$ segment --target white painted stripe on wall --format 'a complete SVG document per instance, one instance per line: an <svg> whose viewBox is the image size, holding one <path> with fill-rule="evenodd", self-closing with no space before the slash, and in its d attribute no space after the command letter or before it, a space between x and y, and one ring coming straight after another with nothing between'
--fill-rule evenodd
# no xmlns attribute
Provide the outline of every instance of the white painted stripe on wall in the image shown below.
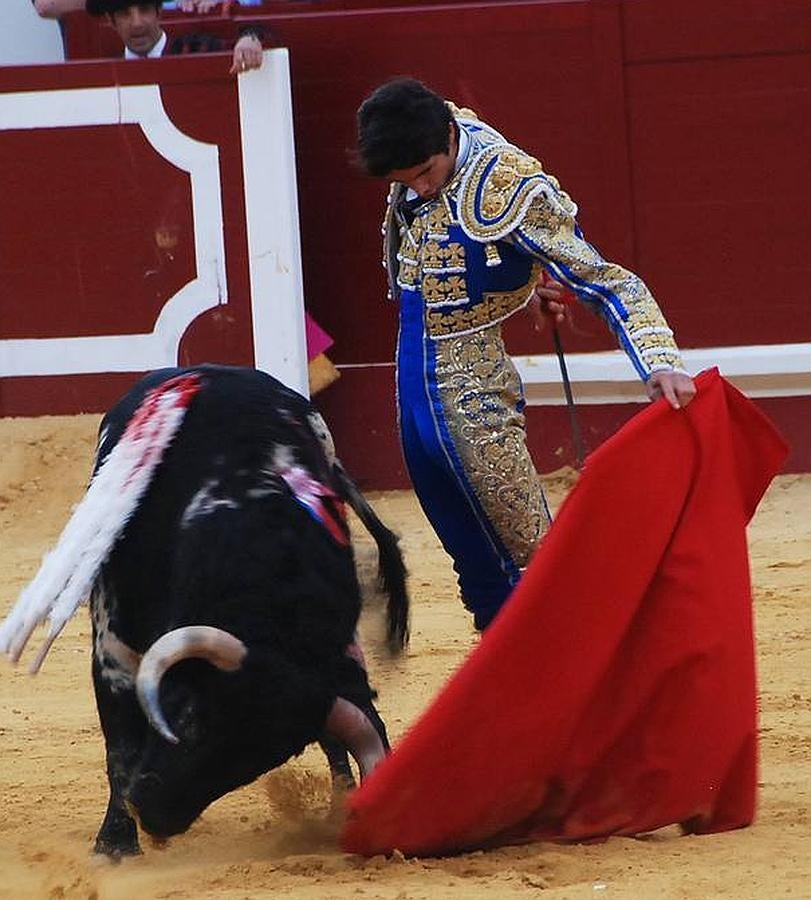
<svg viewBox="0 0 811 900"><path fill-rule="evenodd" d="M87 88L21 92L0 94L0 126L5 129L22 129L64 127L79 127L87 125L108 125L119 124L121 120L119 89L115 87Z"/></svg>
<svg viewBox="0 0 811 900"><path fill-rule="evenodd" d="M794 343L719 347L681 350L686 368L692 374L717 366L723 375L749 397L776 397L811 396L811 343ZM643 386L625 354L618 350L598 353L566 354L566 364L576 402L586 404L639 403L648 402ZM557 357L553 354L513 357L525 388L528 405L559 405L566 404Z"/></svg>
<svg viewBox="0 0 811 900"><path fill-rule="evenodd" d="M288 53L286 49L265 50L262 68L238 75L241 138L251 294L255 365L304 395L308 396L307 360L293 128Z"/></svg>

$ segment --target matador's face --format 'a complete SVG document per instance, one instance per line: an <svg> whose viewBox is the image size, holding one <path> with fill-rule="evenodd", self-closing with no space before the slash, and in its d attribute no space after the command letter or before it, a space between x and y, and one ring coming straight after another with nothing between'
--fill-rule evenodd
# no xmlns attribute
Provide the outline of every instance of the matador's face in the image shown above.
<svg viewBox="0 0 811 900"><path fill-rule="evenodd" d="M458 142L452 122L448 152L431 155L426 161L409 168L393 170L389 175L390 180L398 182L415 191L422 199L427 200L435 198L454 173L456 158L458 150Z"/></svg>

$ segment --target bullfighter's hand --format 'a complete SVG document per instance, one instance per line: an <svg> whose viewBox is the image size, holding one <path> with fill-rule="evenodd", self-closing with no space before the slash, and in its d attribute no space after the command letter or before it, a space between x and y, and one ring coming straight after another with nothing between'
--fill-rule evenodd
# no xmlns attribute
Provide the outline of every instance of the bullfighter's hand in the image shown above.
<svg viewBox="0 0 811 900"><path fill-rule="evenodd" d="M539 332L543 330L547 319L551 318L557 324L563 322L567 315L567 307L564 301L564 286L542 272L535 285L531 296L526 308L533 323L534 329Z"/></svg>
<svg viewBox="0 0 811 900"><path fill-rule="evenodd" d="M696 388L692 378L686 374L669 370L654 372L647 381L646 386L650 398L654 400L663 396L675 410L686 407L696 394Z"/></svg>
<svg viewBox="0 0 811 900"><path fill-rule="evenodd" d="M263 51L261 40L254 35L243 35L236 43L234 47L233 60L229 74L237 74L262 67Z"/></svg>

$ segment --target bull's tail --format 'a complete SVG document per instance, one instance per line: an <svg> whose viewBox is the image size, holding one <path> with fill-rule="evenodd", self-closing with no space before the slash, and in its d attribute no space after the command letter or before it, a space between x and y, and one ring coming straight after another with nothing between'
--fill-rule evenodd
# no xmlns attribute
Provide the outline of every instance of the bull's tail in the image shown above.
<svg viewBox="0 0 811 900"><path fill-rule="evenodd" d="M84 497L76 507L53 550L46 555L34 579L24 588L11 612L0 625L0 650L16 663L37 625L48 618L51 624L46 639L29 669L33 673L37 672L54 641L78 607L89 595L101 567L143 496L164 453L180 426L187 406L200 386L199 376L189 375L169 380L146 395L122 436L97 471Z"/></svg>
<svg viewBox="0 0 811 900"><path fill-rule="evenodd" d="M371 506L337 460L334 464L334 472L340 492L359 518L378 546L378 577L380 585L387 595L387 639L390 650L395 653L400 651L407 645L409 637L409 611L410 605L406 582L407 574L397 536L383 524Z"/></svg>

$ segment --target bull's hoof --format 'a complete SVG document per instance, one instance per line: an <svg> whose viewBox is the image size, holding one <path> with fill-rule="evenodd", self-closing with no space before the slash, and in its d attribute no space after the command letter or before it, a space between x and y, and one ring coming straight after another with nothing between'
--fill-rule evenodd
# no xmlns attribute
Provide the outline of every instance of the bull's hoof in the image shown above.
<svg viewBox="0 0 811 900"><path fill-rule="evenodd" d="M331 806L334 808L343 808L347 795L357 787L355 779L350 771L348 775L338 774L333 774L331 785Z"/></svg>
<svg viewBox="0 0 811 900"><path fill-rule="evenodd" d="M139 844L137 829L134 822L119 825L116 829L102 829L96 839L93 852L96 856L105 857L114 862L120 862L123 857L140 855L142 851Z"/></svg>
<svg viewBox="0 0 811 900"><path fill-rule="evenodd" d="M123 858L142 855L142 851L140 847L137 843L133 846L123 848L110 845L105 842L96 841L93 853L95 858L99 860L105 860L111 863L116 864L120 863Z"/></svg>

